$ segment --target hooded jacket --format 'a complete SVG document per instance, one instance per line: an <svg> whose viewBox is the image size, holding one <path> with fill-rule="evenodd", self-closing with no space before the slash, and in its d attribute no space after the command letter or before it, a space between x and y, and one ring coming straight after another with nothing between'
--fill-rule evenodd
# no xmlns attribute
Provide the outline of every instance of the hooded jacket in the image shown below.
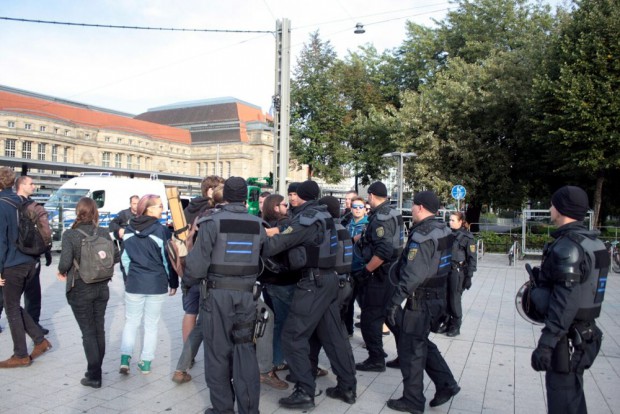
<svg viewBox="0 0 620 414"><path fill-rule="evenodd" d="M164 246L171 237L170 230L153 217L142 215L131 219L123 237L124 249L121 259L127 275L125 287L127 293L142 294L163 294L168 293L168 287L175 290L179 284L178 277L168 260Z"/></svg>
<svg viewBox="0 0 620 414"><path fill-rule="evenodd" d="M7 268L17 266L23 264L35 262L35 257L27 255L17 249L18 229L18 216L17 209L12 205L4 201L0 201L0 275ZM20 197L14 193L12 189L8 188L0 191L0 198L8 198L14 204L19 205L23 202Z"/></svg>

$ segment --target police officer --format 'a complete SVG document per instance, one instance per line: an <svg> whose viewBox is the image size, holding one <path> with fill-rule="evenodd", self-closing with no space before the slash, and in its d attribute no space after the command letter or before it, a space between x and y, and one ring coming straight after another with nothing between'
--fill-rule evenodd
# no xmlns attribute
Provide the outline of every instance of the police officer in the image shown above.
<svg viewBox="0 0 620 414"><path fill-rule="evenodd" d="M327 396L353 404L356 399L356 381L353 355L344 326L341 322L338 301L338 278L334 268L336 261L337 235L333 221L325 206L319 206L317 201L320 191L317 183L309 180L300 184L296 190L299 202L289 226L282 232L266 240L263 249L263 256L273 256L286 250L291 269L301 269L303 278L298 282L282 334L283 350L290 369L291 375L296 381L295 389L290 396L279 400L280 405L286 408L313 408L316 384L309 356L310 351L309 338L315 332L331 363L333 370L337 377L337 386L326 389Z"/></svg>
<svg viewBox="0 0 620 414"><path fill-rule="evenodd" d="M399 280L398 288L388 303L386 311L388 320L400 326L400 335L397 346L403 380L403 396L399 399L390 399L386 405L394 410L415 413L423 413L425 406L423 377L425 370L435 385L436 393L430 403L431 407L441 405L458 393L460 389L450 369L435 344L429 340L428 335L438 327L442 320L445 312L447 279L450 270L453 236L445 223L434 220L435 214L439 208L439 200L432 191L422 191L415 195L412 208L412 217L414 221L406 247L401 256L398 264ZM404 311L400 306L404 299L407 299Z"/></svg>
<svg viewBox="0 0 620 414"><path fill-rule="evenodd" d="M448 282L448 314L446 320L442 326L438 329L437 333L446 333L447 336L452 337L459 335L462 321L462 308L461 299L464 290L471 287L473 274L477 268L477 262L476 243L472 234L468 230L468 228L463 212L455 212L450 215L449 221L449 225L455 237L452 250L452 261L451 270Z"/></svg>
<svg viewBox="0 0 620 414"><path fill-rule="evenodd" d="M598 238L599 231L588 231L582 222L588 210L588 197L583 189L573 186L565 186L553 193L550 211L551 221L560 227L551 234L555 240L544 249L541 267L533 270L532 275L536 286L532 292L532 298L547 298L546 303L535 302L536 309L544 316L544 327L537 347L532 354L531 363L534 370L547 372L545 378L549 413L587 413L583 385L583 372L591 366L599 352L602 340L602 333L595 323L595 319L600 315L610 260L604 245Z"/></svg>
<svg viewBox="0 0 620 414"><path fill-rule="evenodd" d="M386 321L384 311L386 302L393 295L395 288L395 284L389 280L389 269L401 253L404 228L402 217L398 212L390 207L387 198L387 187L381 182L375 182L368 187L368 202L372 208L368 220L368 224L358 241L357 251L361 253L363 259L366 264L362 270L352 275L359 287L359 298L361 310L360 326L362 334L368 353L368 357L364 362L356 364L356 369L360 371L384 372L386 368L385 357L387 356L383 348L383 325ZM388 324L398 341L398 333L393 325Z"/></svg>
<svg viewBox="0 0 620 414"><path fill-rule="evenodd" d="M259 373L253 340L256 317L256 297L253 291L257 277L260 272L260 247L266 236L260 219L247 213L246 203L247 187L245 180L239 177L231 177L225 181L223 193L224 204L210 215L202 218L194 247L187 257L184 281L189 287L201 281L201 313L205 350L205 376L213 408L206 409L205 413L233 413L235 398L239 413L258 413L260 390Z"/></svg>

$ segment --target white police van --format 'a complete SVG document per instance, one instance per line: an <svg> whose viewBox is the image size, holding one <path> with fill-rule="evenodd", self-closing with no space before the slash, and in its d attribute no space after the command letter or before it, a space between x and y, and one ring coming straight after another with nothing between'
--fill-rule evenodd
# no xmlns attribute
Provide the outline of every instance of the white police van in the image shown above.
<svg viewBox="0 0 620 414"><path fill-rule="evenodd" d="M62 233L75 222L75 209L80 197L90 197L96 202L99 212L99 226L108 227L111 220L115 218L121 210L129 208L130 198L133 194L141 197L147 194L155 194L160 196L163 205L162 224L167 224L169 212L164 182L156 180L115 177L110 173L83 173L78 177L72 178L62 185L48 200L45 205L53 232L53 250L60 250Z"/></svg>

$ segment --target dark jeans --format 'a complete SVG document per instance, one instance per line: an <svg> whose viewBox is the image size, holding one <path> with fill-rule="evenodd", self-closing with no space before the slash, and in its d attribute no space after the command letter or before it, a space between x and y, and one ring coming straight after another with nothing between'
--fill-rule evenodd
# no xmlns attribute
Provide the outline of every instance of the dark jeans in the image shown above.
<svg viewBox="0 0 620 414"><path fill-rule="evenodd" d="M293 298L296 286L295 284L289 285L282 285L266 284L265 289L264 296L269 299L264 301L268 304L271 302L270 306L274 313L273 342L273 366L281 365L284 361L284 357L281 340L283 327L289 313L289 309Z"/></svg>
<svg viewBox="0 0 620 414"><path fill-rule="evenodd" d="M41 287L40 280L41 264L39 259L36 259L35 272L32 278L26 283L24 294L24 307L26 311L32 318L34 322L38 324L39 322L41 310Z"/></svg>
<svg viewBox="0 0 620 414"><path fill-rule="evenodd" d="M28 353L25 334L27 333L36 344L42 343L44 337L43 332L32 319L30 315L21 307L20 301L26 285L33 276L35 272L35 262L23 264L4 269L2 276L5 280L5 285L2 289L7 320L9 325L14 346L13 354L17 357L22 358L28 356Z"/></svg>
<svg viewBox="0 0 620 414"><path fill-rule="evenodd" d="M90 284L85 283L79 279L76 279L74 287L66 294L68 302L71 307L82 334L83 346L87 361L87 377L94 380L101 380L103 359L105 354L105 329L104 324L105 313L109 297L108 281Z"/></svg>

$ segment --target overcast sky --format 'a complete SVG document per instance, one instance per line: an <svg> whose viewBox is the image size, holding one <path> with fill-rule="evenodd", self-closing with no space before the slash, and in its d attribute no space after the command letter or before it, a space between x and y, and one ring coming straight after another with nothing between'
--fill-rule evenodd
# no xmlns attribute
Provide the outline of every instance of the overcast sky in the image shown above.
<svg viewBox="0 0 620 414"><path fill-rule="evenodd" d="M18 22L0 20L0 84L135 114L144 112L149 108L179 102L231 96L259 106L267 113L274 93L275 39L273 34L244 33L240 34L171 32L79 27ZM310 33L319 30L321 39L330 41L341 58L349 51L371 42L380 52L398 46L404 38L407 19L428 26L433 26L432 18L441 20L449 9L456 7L447 0L310 0L4 0L0 0L0 16L5 17L80 23L176 28L274 31L278 19L289 18L292 28L292 67ZM353 33L357 21L365 25L366 33L361 35ZM543 0L554 5L558 0Z"/></svg>

